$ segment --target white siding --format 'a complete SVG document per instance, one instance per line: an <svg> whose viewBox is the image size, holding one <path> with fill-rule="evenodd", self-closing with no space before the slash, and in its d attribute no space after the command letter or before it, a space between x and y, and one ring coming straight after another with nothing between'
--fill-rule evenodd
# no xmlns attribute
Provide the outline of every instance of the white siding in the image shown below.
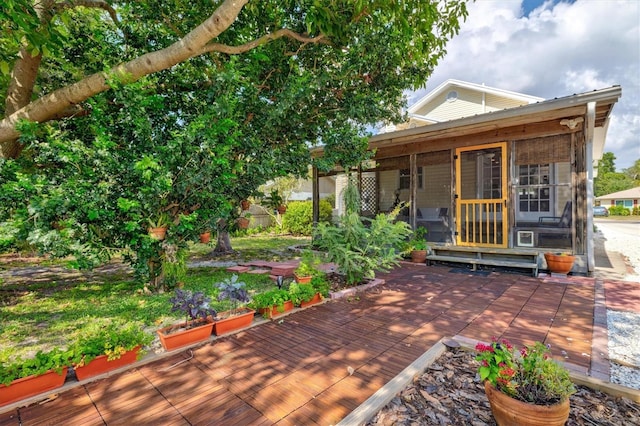
<svg viewBox="0 0 640 426"><path fill-rule="evenodd" d="M446 98L449 91L438 96L431 102L415 112L417 115L424 116L439 122L457 119L476 115L494 111L526 105L526 101L517 100L490 94L486 94L483 102L483 92L459 88L453 88L458 94L458 99L449 102Z"/></svg>

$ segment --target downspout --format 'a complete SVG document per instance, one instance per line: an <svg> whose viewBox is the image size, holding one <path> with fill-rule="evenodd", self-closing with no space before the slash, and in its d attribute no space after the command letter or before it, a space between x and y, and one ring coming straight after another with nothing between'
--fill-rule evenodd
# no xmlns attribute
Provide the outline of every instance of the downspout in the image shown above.
<svg viewBox="0 0 640 426"><path fill-rule="evenodd" d="M587 176L586 189L587 195L586 199L587 203L587 227L586 231L587 243L587 270L590 276L595 270L594 236L593 225L594 227L593 216L593 209L590 207L594 205L594 177L593 150L595 126L595 122L596 102L588 102L587 108L585 128L586 150L585 159Z"/></svg>

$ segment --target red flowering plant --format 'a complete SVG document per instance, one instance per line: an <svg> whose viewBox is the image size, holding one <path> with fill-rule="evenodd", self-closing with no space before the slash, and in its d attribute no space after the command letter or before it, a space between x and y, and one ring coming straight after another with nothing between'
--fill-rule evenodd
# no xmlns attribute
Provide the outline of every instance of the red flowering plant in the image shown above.
<svg viewBox="0 0 640 426"><path fill-rule="evenodd" d="M526 402L541 405L552 405L563 401L576 391L566 368L552 359L549 348L540 342L525 346L518 353L508 340L504 339L500 340L493 338L491 344L477 343L476 348L477 353L476 360L480 362L478 370L481 380L487 380L497 389L515 399Z"/></svg>

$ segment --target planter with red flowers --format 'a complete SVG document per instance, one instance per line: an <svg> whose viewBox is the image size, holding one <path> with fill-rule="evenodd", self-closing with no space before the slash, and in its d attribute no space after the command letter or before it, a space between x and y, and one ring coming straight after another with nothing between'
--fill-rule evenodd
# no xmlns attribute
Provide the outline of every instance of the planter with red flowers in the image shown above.
<svg viewBox="0 0 640 426"><path fill-rule="evenodd" d="M480 377L484 382L485 392L489 401L493 415L498 425L564 425L569 415L569 396L576 391L569 377L569 372L561 365L552 359L548 347L539 342L524 347L519 352L505 339L499 341L495 339L490 345L479 343L476 347L477 355L475 359L481 363L478 369Z"/></svg>

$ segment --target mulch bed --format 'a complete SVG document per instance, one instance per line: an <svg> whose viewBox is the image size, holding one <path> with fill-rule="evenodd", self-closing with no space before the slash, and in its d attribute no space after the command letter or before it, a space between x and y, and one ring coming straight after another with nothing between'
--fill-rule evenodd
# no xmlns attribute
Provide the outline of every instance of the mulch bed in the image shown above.
<svg viewBox="0 0 640 426"><path fill-rule="evenodd" d="M467 425L479 426L496 424L492 416L490 407L482 384L476 376L477 364L472 353L461 350L446 352L421 375L415 378L413 382L392 399L390 403L377 413L367 426ZM615 397L583 386L577 386L577 393L570 397L571 409L567 425L612 425L640 425L640 404L624 398Z"/></svg>

